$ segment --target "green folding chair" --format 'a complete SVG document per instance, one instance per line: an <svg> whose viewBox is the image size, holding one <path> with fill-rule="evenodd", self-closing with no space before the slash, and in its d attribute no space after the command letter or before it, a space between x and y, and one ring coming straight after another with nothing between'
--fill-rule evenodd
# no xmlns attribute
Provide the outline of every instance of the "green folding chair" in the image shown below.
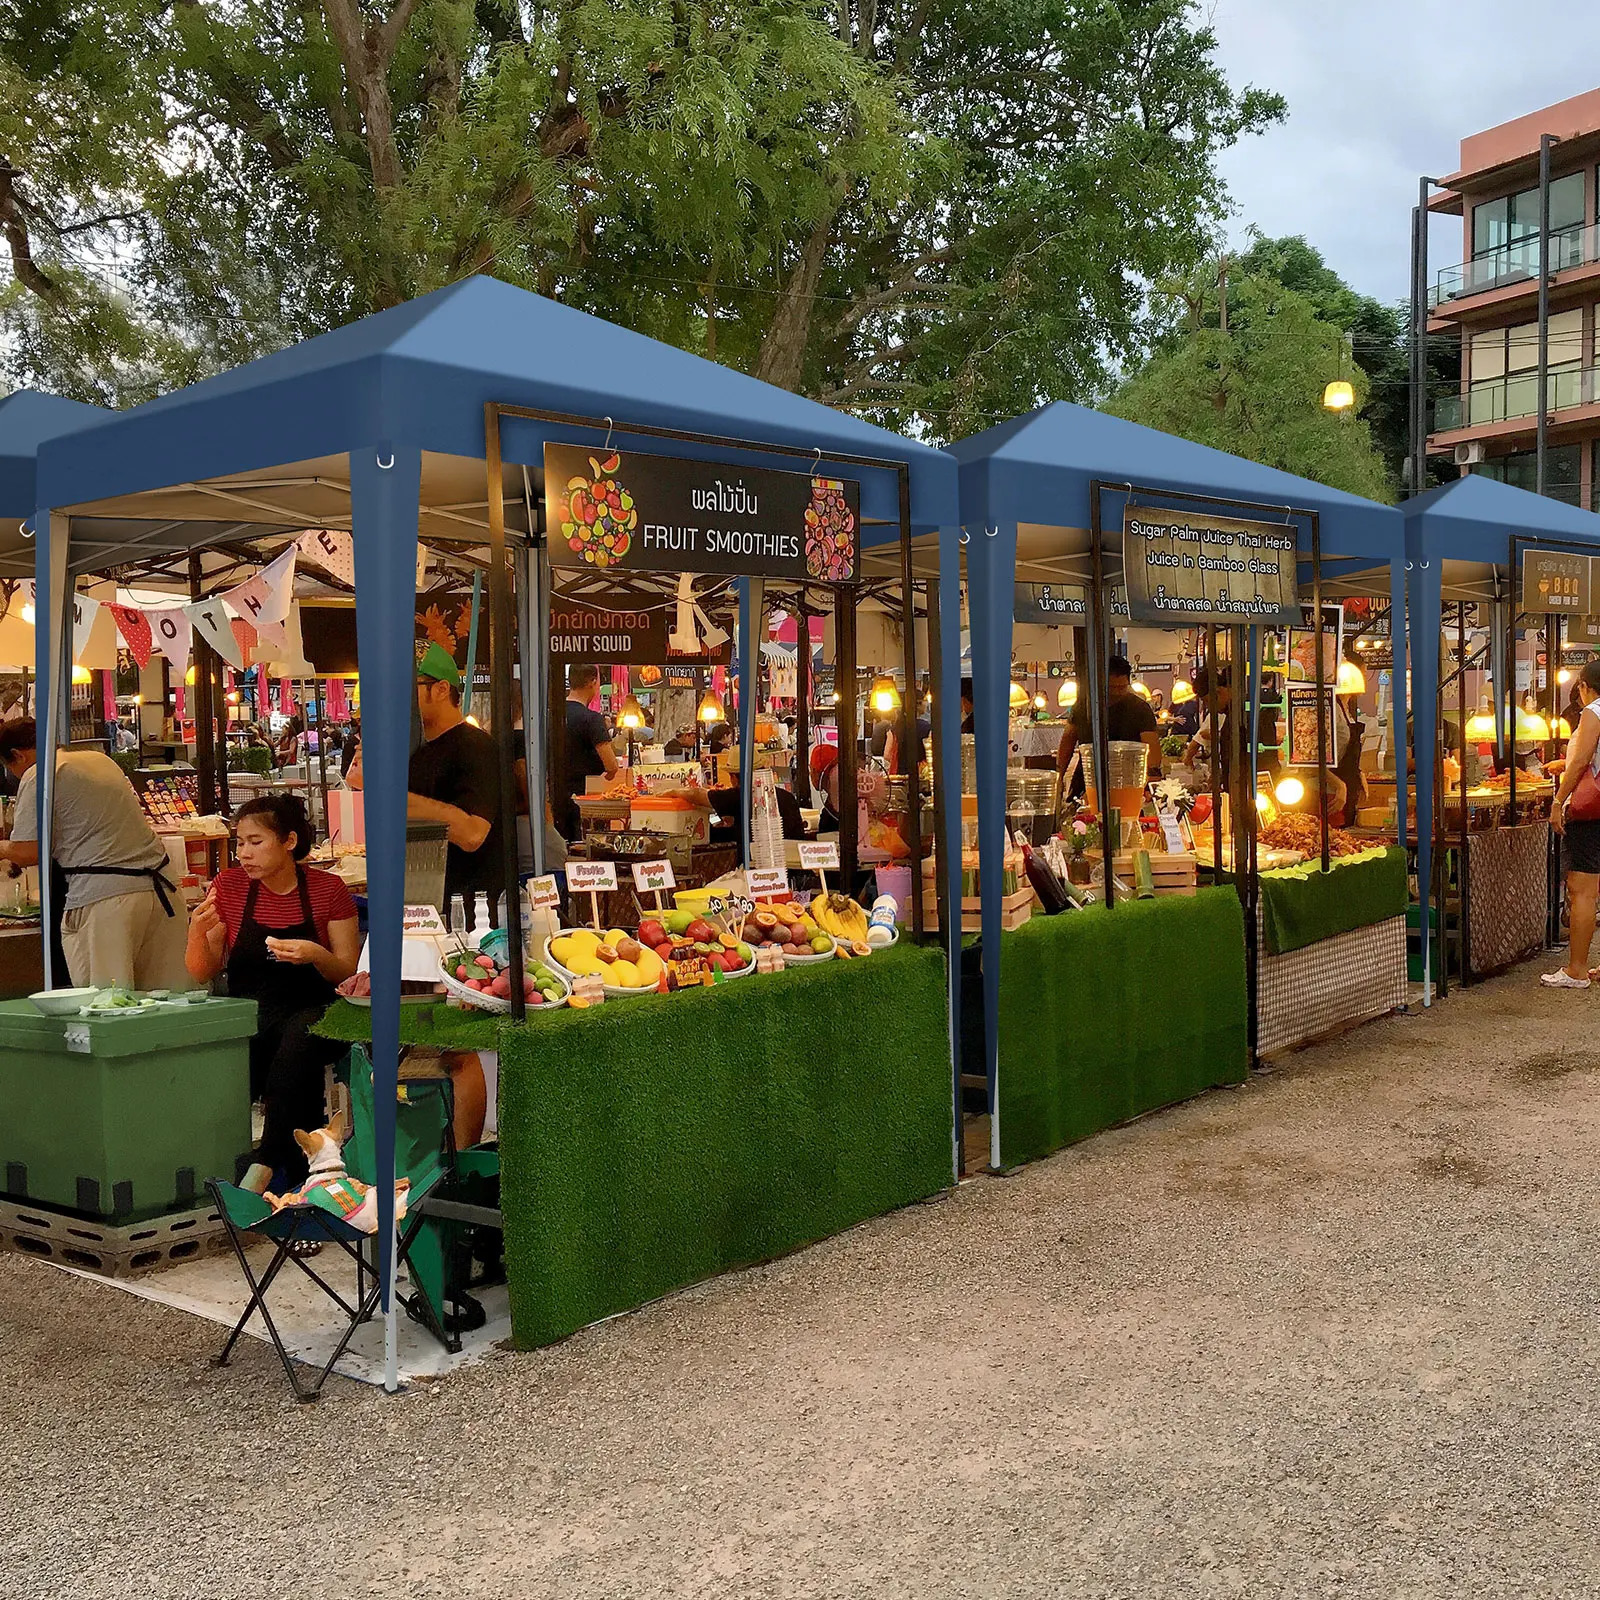
<svg viewBox="0 0 1600 1600"><path fill-rule="evenodd" d="M382 1297L375 1236L360 1232L324 1209L306 1204L274 1210L261 1195L213 1178L206 1183L252 1294L213 1364L226 1367L236 1343L252 1315L259 1313L298 1401L315 1402L330 1372L344 1353L357 1329L375 1316ZM285 1263L292 1261L346 1317L347 1323L337 1345L310 1385L304 1385L271 1315L267 1296ZM337 1246L356 1266L356 1290L353 1304L304 1257L294 1252L295 1244L312 1240ZM414 1209L443 1177L444 1169L438 1166L413 1178L406 1219L399 1228L397 1270L406 1264L423 1230L425 1217ZM245 1247L249 1237L272 1239L277 1247L266 1269L258 1276L253 1269Z"/></svg>

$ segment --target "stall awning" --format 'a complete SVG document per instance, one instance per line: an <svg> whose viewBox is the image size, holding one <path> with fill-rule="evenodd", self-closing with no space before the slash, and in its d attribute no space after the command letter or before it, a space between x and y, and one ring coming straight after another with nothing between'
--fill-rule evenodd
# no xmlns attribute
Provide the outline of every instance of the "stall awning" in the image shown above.
<svg viewBox="0 0 1600 1600"><path fill-rule="evenodd" d="M1541 496L1474 472L1408 500L1401 506L1409 551L1415 557L1437 558L1443 564L1443 592L1452 599L1489 599L1494 593L1494 571L1509 562L1511 538L1600 545L1600 516L1548 496Z"/></svg>
<svg viewBox="0 0 1600 1600"><path fill-rule="evenodd" d="M0 577L30 577L34 571L32 540L21 532L21 523L32 518L38 503L36 488L36 459L39 448L46 440L112 416L103 408L31 390L17 390L0 401Z"/></svg>

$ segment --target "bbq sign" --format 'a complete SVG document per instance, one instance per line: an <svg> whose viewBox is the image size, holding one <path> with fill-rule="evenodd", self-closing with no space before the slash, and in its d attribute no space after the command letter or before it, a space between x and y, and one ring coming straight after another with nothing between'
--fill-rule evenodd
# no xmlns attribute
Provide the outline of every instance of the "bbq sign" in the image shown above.
<svg viewBox="0 0 1600 1600"><path fill-rule="evenodd" d="M1124 511L1123 534L1124 571L1132 621L1178 628L1198 623L1285 625L1299 621L1296 530L1283 524L1254 522L1131 506Z"/></svg>
<svg viewBox="0 0 1600 1600"><path fill-rule="evenodd" d="M543 449L549 558L555 567L731 574L848 583L856 580L860 521L858 482L643 454L590 452L581 447L547 443Z"/></svg>

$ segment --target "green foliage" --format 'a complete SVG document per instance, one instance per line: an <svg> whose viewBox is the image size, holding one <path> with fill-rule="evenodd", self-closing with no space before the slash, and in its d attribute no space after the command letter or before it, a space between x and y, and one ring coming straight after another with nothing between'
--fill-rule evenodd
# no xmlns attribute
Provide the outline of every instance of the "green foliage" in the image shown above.
<svg viewBox="0 0 1600 1600"><path fill-rule="evenodd" d="M892 424L950 437L1053 396L1092 391L1142 340L1147 281L1192 267L1223 207L1216 153L1283 114L1277 97L1228 86L1190 0L440 0L13 0L11 25L0 23L0 147L15 204L1 215L15 279L1 304L13 379L123 404L481 270Z"/></svg>
<svg viewBox="0 0 1600 1600"><path fill-rule="evenodd" d="M1119 387L1105 408L1113 414L1344 490L1385 501L1394 499L1392 485L1360 409L1367 399L1367 376L1351 361L1341 327L1319 315L1318 302L1263 275L1229 273L1226 282L1228 321L1221 326L1219 277L1214 264L1183 282L1164 285L1161 295L1168 305L1181 307L1183 318L1148 361ZM1325 383L1341 374L1353 382L1358 402L1354 412L1331 412L1321 404Z"/></svg>

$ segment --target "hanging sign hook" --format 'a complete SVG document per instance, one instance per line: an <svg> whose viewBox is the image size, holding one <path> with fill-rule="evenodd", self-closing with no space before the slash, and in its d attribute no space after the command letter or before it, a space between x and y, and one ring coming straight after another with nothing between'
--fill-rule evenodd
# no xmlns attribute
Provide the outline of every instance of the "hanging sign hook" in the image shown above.
<svg viewBox="0 0 1600 1600"><path fill-rule="evenodd" d="M609 452L611 445L612 436L614 429L614 425L612 417L608 416L604 419L607 425L607 432L606 437L602 449Z"/></svg>
<svg viewBox="0 0 1600 1600"><path fill-rule="evenodd" d="M19 527L19 531L22 537L30 539L34 536L34 530L32 518L22 522Z"/></svg>
<svg viewBox="0 0 1600 1600"><path fill-rule="evenodd" d="M381 454L376 456L376 461L377 465L380 470L389 470L393 468L395 459L392 450L386 461Z"/></svg>

